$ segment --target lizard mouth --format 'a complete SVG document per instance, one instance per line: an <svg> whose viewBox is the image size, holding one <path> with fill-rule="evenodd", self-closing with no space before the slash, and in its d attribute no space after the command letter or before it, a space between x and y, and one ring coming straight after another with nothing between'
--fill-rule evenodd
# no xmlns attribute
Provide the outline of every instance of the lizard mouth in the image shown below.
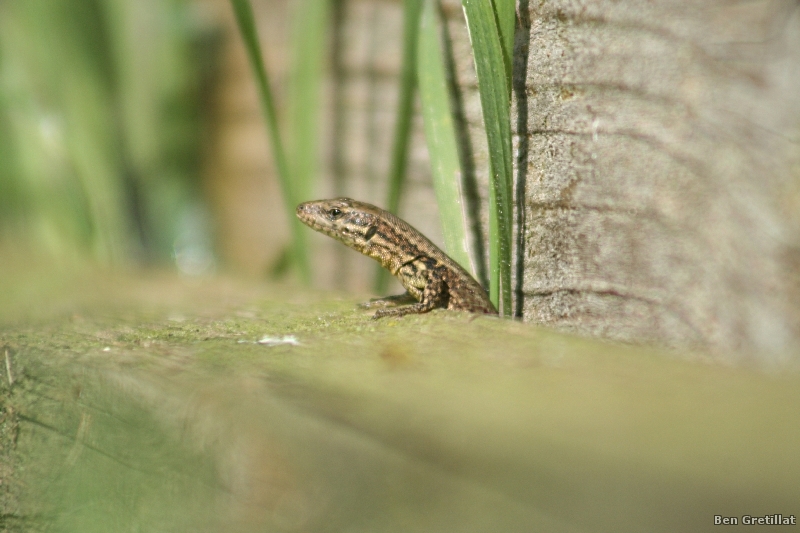
<svg viewBox="0 0 800 533"><path fill-rule="evenodd" d="M326 234L334 238L338 238L332 223L331 223L324 217L319 205L314 202L306 202L298 205L296 209L296 215L301 222L315 230Z"/></svg>
<svg viewBox="0 0 800 533"><path fill-rule="evenodd" d="M356 224L351 228L346 221L348 216L343 216L334 221L330 220L326 214L332 205L312 201L300 204L296 209L296 215L303 223L316 231L325 234L338 241L359 251L363 251L364 243L364 238L358 230L361 224ZM342 206L343 211L348 206Z"/></svg>
<svg viewBox="0 0 800 533"><path fill-rule="evenodd" d="M314 217L312 212L313 210L313 205L309 202L299 204L296 208L296 216L304 223L311 226Z"/></svg>
<svg viewBox="0 0 800 533"><path fill-rule="evenodd" d="M321 213L318 206L313 202L306 202L298 205L296 209L296 216L305 224L315 229L322 229L319 221Z"/></svg>

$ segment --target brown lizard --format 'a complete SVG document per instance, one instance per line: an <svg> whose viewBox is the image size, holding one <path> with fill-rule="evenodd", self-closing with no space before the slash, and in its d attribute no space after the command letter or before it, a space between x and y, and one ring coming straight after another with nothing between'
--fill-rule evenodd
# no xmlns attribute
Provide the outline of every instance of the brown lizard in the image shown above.
<svg viewBox="0 0 800 533"><path fill-rule="evenodd" d="M373 205L346 198L304 202L296 208L297 217L305 224L342 242L348 246L376 260L393 275L397 277L406 290L405 294L374 300L364 306L383 305L394 305L417 301L412 304L386 309L378 309L373 318L400 316L411 313L424 313L436 308L467 311L475 313L497 314L497 310L480 284L465 270L418 231L401 219L390 213Z"/></svg>

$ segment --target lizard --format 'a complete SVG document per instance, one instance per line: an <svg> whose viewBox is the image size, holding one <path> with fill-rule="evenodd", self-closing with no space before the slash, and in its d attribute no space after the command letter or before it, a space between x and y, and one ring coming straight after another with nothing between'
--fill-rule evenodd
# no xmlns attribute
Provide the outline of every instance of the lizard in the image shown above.
<svg viewBox="0 0 800 533"><path fill-rule="evenodd" d="M469 273L411 225L391 213L373 205L348 198L338 198L300 203L296 209L296 215L302 222L317 231L323 233L376 260L393 275L397 277L407 293L378 299L362 305L368 307L380 305L393 307L378 309L372 319L390 316L400 317L412 313L422 314L438 308L496 315L497 311L483 288Z"/></svg>

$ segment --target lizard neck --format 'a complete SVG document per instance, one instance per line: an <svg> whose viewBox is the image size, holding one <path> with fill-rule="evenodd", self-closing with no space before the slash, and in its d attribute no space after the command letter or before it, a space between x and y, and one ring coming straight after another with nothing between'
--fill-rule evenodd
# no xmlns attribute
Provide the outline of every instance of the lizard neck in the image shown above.
<svg viewBox="0 0 800 533"><path fill-rule="evenodd" d="M372 236L364 245L362 253L376 260L394 276L402 266L420 255L418 248L414 243L415 239L397 225L381 222L376 226L376 230Z"/></svg>

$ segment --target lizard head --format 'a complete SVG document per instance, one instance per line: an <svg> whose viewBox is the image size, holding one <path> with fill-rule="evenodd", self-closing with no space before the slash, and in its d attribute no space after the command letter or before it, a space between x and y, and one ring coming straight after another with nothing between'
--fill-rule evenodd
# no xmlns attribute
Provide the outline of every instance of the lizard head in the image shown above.
<svg viewBox="0 0 800 533"><path fill-rule="evenodd" d="M378 224L384 211L373 205L346 198L313 201L302 203L296 208L296 215L302 222L315 230L328 235L365 254L372 238L378 230Z"/></svg>

